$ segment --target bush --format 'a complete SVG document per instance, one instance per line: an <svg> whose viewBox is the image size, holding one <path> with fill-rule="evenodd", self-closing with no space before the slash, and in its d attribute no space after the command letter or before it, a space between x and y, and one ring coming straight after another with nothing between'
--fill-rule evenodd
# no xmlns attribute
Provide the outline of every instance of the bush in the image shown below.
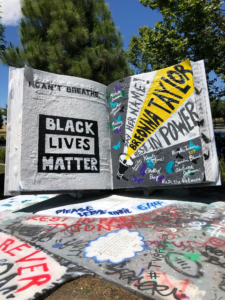
<svg viewBox="0 0 225 300"><path fill-rule="evenodd" d="M217 124L224 123L224 120L213 120L213 124Z"/></svg>
<svg viewBox="0 0 225 300"><path fill-rule="evenodd" d="M5 154L6 148L4 147L0 147L0 161L1 163L5 163Z"/></svg>
<svg viewBox="0 0 225 300"><path fill-rule="evenodd" d="M225 181L225 162L224 158L220 158L219 161L219 167L221 179L221 181Z"/></svg>

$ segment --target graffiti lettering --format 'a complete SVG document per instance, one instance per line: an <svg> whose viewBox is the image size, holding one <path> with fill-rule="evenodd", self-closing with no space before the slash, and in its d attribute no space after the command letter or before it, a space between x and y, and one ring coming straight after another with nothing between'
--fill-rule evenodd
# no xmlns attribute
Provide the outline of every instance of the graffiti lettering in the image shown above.
<svg viewBox="0 0 225 300"><path fill-rule="evenodd" d="M117 274L119 275L119 279L125 280L125 279L127 280L127 284L129 284L136 279L136 272L127 268L125 268L126 264L126 262L123 262L123 263L115 265L116 264L109 264L109 262L106 266L107 270L111 271L110 272L106 271L105 274L108 275L112 275Z"/></svg>
<svg viewBox="0 0 225 300"><path fill-rule="evenodd" d="M152 290L152 296L156 295L154 294L156 293L160 295L161 296L168 296L173 295L175 299L179 300L178 296L176 295L177 291L177 288L173 288L172 291L167 294L163 293L164 291L168 291L169 289L169 287L165 285L158 285L156 281L141 281L145 278L143 276L138 279L136 284L134 284L138 289L139 290Z"/></svg>

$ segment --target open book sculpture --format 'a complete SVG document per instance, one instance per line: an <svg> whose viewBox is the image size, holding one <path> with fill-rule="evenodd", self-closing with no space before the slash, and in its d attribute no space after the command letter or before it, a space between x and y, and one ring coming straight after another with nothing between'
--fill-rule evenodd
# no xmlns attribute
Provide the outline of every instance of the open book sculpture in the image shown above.
<svg viewBox="0 0 225 300"><path fill-rule="evenodd" d="M18 194L23 192L48 191L69 191L89 189L109 189L139 187L148 187L167 188L173 186L180 187L188 185L219 185L220 180L209 99L203 61L193 62L187 60L179 64L161 70L121 79L107 86L85 79L49 73L28 68L18 69L10 68L9 83L7 149L5 184L5 194Z"/></svg>

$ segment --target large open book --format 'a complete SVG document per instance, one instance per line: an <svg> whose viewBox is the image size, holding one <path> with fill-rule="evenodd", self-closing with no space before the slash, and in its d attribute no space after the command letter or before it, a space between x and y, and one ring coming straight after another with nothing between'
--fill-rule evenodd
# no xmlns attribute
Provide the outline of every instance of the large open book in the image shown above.
<svg viewBox="0 0 225 300"><path fill-rule="evenodd" d="M21 69L10 68L9 79L8 120L5 186L5 194L18 194L23 192L62 191L69 191L91 189L109 189L143 187L167 188L173 186L180 187L190 185L220 185L220 179L204 65L204 61L194 62L187 60L179 64L157 71L136 75L121 79L107 86L85 79L49 73L32 69L28 67Z"/></svg>

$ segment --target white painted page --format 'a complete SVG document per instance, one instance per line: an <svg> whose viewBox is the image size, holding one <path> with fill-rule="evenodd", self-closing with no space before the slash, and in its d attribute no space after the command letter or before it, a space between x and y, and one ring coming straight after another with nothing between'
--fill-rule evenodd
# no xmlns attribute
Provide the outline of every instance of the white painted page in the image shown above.
<svg viewBox="0 0 225 300"><path fill-rule="evenodd" d="M12 195L17 194L19 190L21 169L21 146L22 124L22 118L23 96L23 79L24 69L18 69L9 67L9 76L8 99L7 122L6 154L5 175L5 184L4 191L5 195Z"/></svg>
<svg viewBox="0 0 225 300"><path fill-rule="evenodd" d="M10 80L9 103L9 142L7 137L7 168L5 194L17 194L21 192L48 191L68 191L92 189L112 189L110 142L108 108L106 102L106 86L86 79L48 73L26 67L20 70L10 68Z"/></svg>

